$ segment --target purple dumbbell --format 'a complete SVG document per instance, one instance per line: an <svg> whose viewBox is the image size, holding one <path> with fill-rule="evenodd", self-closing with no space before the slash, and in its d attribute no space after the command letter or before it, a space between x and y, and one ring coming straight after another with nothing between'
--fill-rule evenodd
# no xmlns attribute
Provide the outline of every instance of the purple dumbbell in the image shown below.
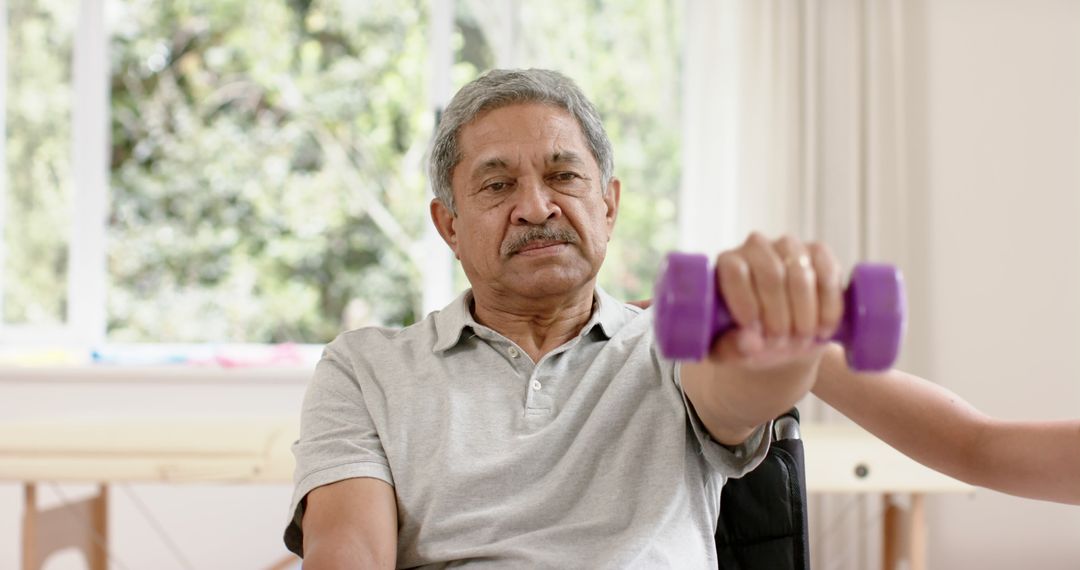
<svg viewBox="0 0 1080 570"><path fill-rule="evenodd" d="M662 355L671 359L700 360L706 356L715 338L736 326L723 299L716 290L716 275L704 254L669 253L657 284L654 300L656 334ZM857 371L880 371L890 368L896 359L905 327L906 307L902 276L896 268L887 264L860 263L853 271L850 283L844 293L844 310L841 325L831 340L843 344L849 366Z"/></svg>

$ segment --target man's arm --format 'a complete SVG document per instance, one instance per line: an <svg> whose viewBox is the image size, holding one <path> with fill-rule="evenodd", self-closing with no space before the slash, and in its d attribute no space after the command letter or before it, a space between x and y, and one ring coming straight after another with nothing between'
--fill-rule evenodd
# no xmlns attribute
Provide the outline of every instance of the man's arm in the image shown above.
<svg viewBox="0 0 1080 570"><path fill-rule="evenodd" d="M759 425L776 417L794 406L813 386L814 364L800 361L780 367L755 370L708 360L700 362L681 363L681 379L684 390L694 409L714 440L724 445L738 445L747 439Z"/></svg>
<svg viewBox="0 0 1080 570"><path fill-rule="evenodd" d="M839 266L830 251L818 244L804 244L790 237L769 241L755 232L739 248L722 253L718 258L716 270L717 290L721 292L737 328L725 334L714 345L708 358L701 362L685 362L680 365L680 376L683 388L694 409L714 440L727 445L741 444L760 425L788 410L807 393L814 384L825 344L816 339L831 338L843 313Z"/></svg>
<svg viewBox="0 0 1080 570"><path fill-rule="evenodd" d="M353 478L318 487L308 494L302 522L304 554L304 568L310 570L350 569L354 568L393 569L396 564L397 536L397 509L394 489L386 482L373 478Z"/></svg>
<svg viewBox="0 0 1080 570"><path fill-rule="evenodd" d="M971 484L1023 497L1076 504L1080 504L1080 421L1003 421L986 416L955 394L924 379L898 371L875 374L861 374L848 370L840 347L830 347L821 364L813 392L824 401L902 453L931 468Z"/></svg>

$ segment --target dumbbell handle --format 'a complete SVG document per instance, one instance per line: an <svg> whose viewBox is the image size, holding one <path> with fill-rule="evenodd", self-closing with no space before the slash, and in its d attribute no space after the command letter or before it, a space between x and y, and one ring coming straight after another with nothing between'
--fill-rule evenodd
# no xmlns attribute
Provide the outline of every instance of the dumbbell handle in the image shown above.
<svg viewBox="0 0 1080 570"><path fill-rule="evenodd" d="M654 302L656 309L656 333L661 352L665 357L692 360L704 358L716 338L734 327L735 323L725 302L716 289L715 270L709 267L708 259L702 255L673 253L668 256L657 286ZM855 267L849 284L844 293L844 312L840 327L830 339L845 346L848 363L854 370L875 371L887 369L895 362L905 327L906 307L902 276L894 266L875 263L861 263Z"/></svg>

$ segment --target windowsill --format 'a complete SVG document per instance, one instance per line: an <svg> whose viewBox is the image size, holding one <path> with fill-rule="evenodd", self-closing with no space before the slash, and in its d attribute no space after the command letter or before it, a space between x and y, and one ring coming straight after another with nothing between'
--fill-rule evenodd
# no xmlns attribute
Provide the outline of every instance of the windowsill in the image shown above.
<svg viewBox="0 0 1080 570"><path fill-rule="evenodd" d="M6 347L0 350L0 384L16 382L52 383L89 382L129 383L163 382L204 383L274 383L306 383L322 353L323 345L304 344L110 344L95 350L64 348L24 348Z"/></svg>
<svg viewBox="0 0 1080 570"><path fill-rule="evenodd" d="M204 366L166 365L111 366L97 365L19 366L0 364L0 385L24 383L41 384L156 384L212 384L217 385L232 384L259 385L306 384L311 378L313 367L303 366L278 366L231 368Z"/></svg>

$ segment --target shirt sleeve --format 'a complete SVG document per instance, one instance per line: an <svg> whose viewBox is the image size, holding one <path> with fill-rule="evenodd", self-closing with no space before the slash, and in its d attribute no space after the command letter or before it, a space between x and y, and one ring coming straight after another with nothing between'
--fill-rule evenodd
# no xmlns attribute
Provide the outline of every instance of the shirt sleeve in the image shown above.
<svg viewBox="0 0 1080 570"><path fill-rule="evenodd" d="M301 426L299 439L292 445L295 462L294 480L295 486L289 511L290 517L284 536L285 546L298 555L303 556L302 520L308 492L318 487L350 478L371 477L394 484L391 471L376 426L364 397L362 384L356 376L355 369L337 346L337 341L327 346L307 389L301 412Z"/></svg>
<svg viewBox="0 0 1080 570"><path fill-rule="evenodd" d="M725 478L739 478L756 468L766 457L771 442L772 420L757 427L746 440L736 446L726 446L713 439L700 419L681 386L680 365L674 364L674 380L681 393L689 423L696 439L701 448L702 454L709 466Z"/></svg>

